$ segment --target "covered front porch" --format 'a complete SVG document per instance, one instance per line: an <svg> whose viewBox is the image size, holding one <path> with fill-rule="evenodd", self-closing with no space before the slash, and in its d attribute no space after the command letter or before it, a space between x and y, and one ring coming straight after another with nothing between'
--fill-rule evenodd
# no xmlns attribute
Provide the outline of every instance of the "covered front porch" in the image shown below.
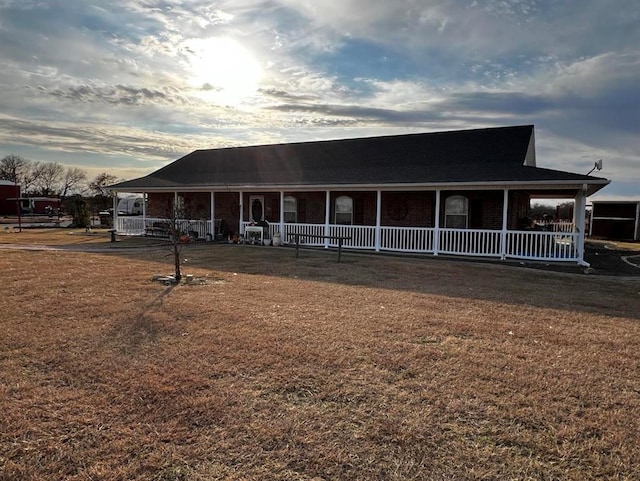
<svg viewBox="0 0 640 481"><path fill-rule="evenodd" d="M503 259L574 262L583 264L586 195L583 190L567 186L535 191L525 185L500 188L406 190L366 190L345 192L340 190L309 191L165 192L144 192L145 202L142 216L117 216L114 225L120 235L155 235L168 220L167 206L179 206L184 216L171 219L178 230L201 240L227 242L235 236L243 236L246 226L259 224L264 226L266 237L279 236L283 244L293 243L296 233L304 245L328 248L339 246L337 238L345 238L342 247L379 252L396 252L485 257ZM563 222L552 222L543 228L533 225L528 217L530 199L549 196L574 200L573 219Z"/></svg>

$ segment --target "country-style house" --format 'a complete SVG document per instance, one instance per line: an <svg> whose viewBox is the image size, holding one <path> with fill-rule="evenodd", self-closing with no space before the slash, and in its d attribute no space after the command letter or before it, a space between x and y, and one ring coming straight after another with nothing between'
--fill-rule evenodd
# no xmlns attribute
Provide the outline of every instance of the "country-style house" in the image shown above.
<svg viewBox="0 0 640 481"><path fill-rule="evenodd" d="M327 247L335 246L337 236L348 237L343 246L353 249L559 261L584 263L585 207L586 198L609 183L608 179L536 167L534 126L528 125L493 128L203 150L197 150L144 177L111 186L115 193L140 193L146 198L143 217L116 217L114 226L121 234L141 234L147 232L164 219L167 205L189 206L189 218L183 220L186 229L213 240L221 234L243 233L247 225L267 221L270 235L280 235L284 244L296 233L308 235L307 243ZM551 230L536 229L528 218L531 198L561 198L575 200L574 220Z"/></svg>

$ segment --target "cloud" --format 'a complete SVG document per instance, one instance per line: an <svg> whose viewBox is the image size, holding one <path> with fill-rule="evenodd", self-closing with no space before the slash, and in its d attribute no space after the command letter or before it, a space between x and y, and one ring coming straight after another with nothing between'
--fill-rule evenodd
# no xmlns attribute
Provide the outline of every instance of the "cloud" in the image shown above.
<svg viewBox="0 0 640 481"><path fill-rule="evenodd" d="M0 87L4 93L0 98L0 146L17 141L37 149L122 157L133 163L163 163L196 148L531 123L537 125L538 157L546 167L580 171L601 156L616 179L637 178L637 127L640 123L640 28L640 4L635 0L568 0L560 3L537 0L432 0L425 2L410 0L219 0L114 0L110 2L55 0L0 0ZM214 75L234 66L214 61L222 56L200 54L201 65L196 69L194 45L237 45L258 66L226 85L236 84L254 72L236 101L225 101L223 82ZM204 74L194 83L194 71Z"/></svg>
<svg viewBox="0 0 640 481"><path fill-rule="evenodd" d="M168 87L157 89L152 89L144 87L137 87L121 85L116 85L112 87L98 87L86 85L53 89L48 91L49 95L56 97L62 100L71 100L77 102L90 103L99 102L110 104L130 106L135 105L164 103L171 104L187 105L191 103L174 88ZM41 90L47 90L42 87Z"/></svg>

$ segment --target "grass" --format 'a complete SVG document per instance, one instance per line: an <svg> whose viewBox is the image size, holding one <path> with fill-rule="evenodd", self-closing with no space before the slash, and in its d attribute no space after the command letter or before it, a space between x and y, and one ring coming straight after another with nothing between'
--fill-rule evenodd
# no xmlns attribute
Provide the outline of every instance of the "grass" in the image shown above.
<svg viewBox="0 0 640 481"><path fill-rule="evenodd" d="M485 264L347 254L338 265L334 252L304 251L298 260L291 249L244 246L187 246L184 272L202 281L170 287L151 281L155 273L171 273L171 256L162 244L132 238L112 245L105 236L63 231L35 231L0 235L0 243L58 245L58 251L0 250L4 285L0 305L0 479L200 480L533 479L636 479L640 468L640 285L639 281L553 273Z"/></svg>

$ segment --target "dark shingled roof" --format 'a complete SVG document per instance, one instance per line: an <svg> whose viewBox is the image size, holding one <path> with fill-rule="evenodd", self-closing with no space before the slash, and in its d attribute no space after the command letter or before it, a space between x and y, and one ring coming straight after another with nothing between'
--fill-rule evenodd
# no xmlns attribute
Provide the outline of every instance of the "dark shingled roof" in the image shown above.
<svg viewBox="0 0 640 481"><path fill-rule="evenodd" d="M566 181L571 183L604 180L582 175L533 167L524 165L533 132L533 125L378 137L214 149L195 151L144 177L114 185L115 190L173 189L203 187L207 188L241 186L269 187L274 186L296 186L414 184Z"/></svg>

